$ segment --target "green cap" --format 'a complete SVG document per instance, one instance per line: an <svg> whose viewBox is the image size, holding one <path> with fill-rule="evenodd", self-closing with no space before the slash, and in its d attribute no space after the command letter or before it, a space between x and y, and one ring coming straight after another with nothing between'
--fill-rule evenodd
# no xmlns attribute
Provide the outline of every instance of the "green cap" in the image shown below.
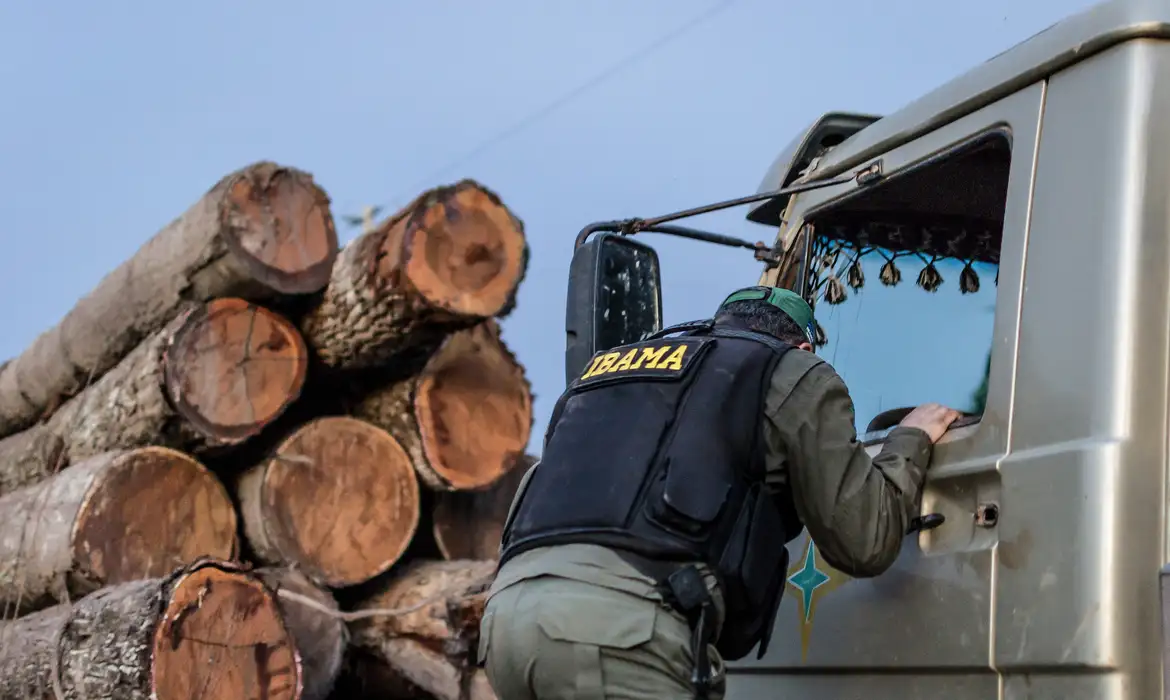
<svg viewBox="0 0 1170 700"><path fill-rule="evenodd" d="M810 344L815 344L815 321L812 309L809 305L799 294L784 288L764 286L753 286L735 291L720 304L720 309L733 302L751 300L763 300L787 314L795 323L803 329Z"/></svg>

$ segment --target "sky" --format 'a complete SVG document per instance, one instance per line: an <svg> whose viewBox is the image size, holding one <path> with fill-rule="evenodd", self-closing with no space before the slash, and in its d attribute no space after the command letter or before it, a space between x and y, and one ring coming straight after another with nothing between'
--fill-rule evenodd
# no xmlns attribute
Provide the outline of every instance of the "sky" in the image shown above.
<svg viewBox="0 0 1170 700"><path fill-rule="evenodd" d="M836 110L886 114L1089 4L1086 0L986 0L976 3L911 0L807 2L772 0L507 0L481 4L455 0L311 3L298 0L197 3L9 1L0 5L0 169L0 358L16 355L158 230L198 199L219 177L254 160L269 159L309 171L330 196L343 243L358 233L340 218L380 204L390 213L429 187L472 176L497 192L525 223L533 258L514 312L503 324L504 339L523 363L537 399L530 451L537 455L551 407L564 386L565 288L574 235L590 221L659 214L754 192L777 152L820 113ZM728 291L755 282L761 269L748 252L658 236L666 323L708 316ZM742 207L685 222L754 240L772 240L772 230L745 221ZM964 362L962 386L981 369L985 348L975 347ZM861 351L878 365L898 354L894 342ZM925 324L947 324L940 306ZM938 380L918 376L914 388Z"/></svg>

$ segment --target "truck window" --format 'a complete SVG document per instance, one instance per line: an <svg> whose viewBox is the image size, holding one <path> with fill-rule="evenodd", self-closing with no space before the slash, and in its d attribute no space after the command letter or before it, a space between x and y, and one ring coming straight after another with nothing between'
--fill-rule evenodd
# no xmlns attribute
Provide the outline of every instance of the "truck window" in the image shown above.
<svg viewBox="0 0 1170 700"><path fill-rule="evenodd" d="M998 131L959 146L881 184L813 213L808 219L810 254L805 269L806 293L815 310L818 323L818 354L830 362L845 380L855 401L857 431L864 434L871 419L883 411L934 401L981 416L989 368L1000 248L1010 162L1010 143L1006 134Z"/></svg>

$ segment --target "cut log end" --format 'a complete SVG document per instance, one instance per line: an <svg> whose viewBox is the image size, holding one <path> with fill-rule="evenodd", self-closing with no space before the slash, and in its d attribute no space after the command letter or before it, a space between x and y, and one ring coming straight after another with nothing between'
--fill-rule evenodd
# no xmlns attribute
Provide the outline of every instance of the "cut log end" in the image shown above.
<svg viewBox="0 0 1170 700"><path fill-rule="evenodd" d="M431 481L437 481L444 490L477 489L493 483L512 466L528 444L532 422L532 396L523 369L500 340L497 326L490 321L451 336L424 371L415 394L415 411L427 468L433 472Z"/></svg>
<svg viewBox="0 0 1170 700"><path fill-rule="evenodd" d="M205 566L185 575L175 584L163 617L154 634L152 681L153 696L161 700L264 698L271 700L299 700L302 690L301 661L291 634L285 626L276 600L270 589L254 576L213 566Z"/></svg>
<svg viewBox="0 0 1170 700"><path fill-rule="evenodd" d="M307 374L308 354L303 340L294 326L282 317L266 309L236 298L215 299L190 315L175 335L167 351L165 380L168 396L175 409L199 431L223 444L235 444L253 436L282 413L299 396Z"/></svg>
<svg viewBox="0 0 1170 700"><path fill-rule="evenodd" d="M419 485L408 455L397 441L383 430L357 419L345 417L320 418L301 427L280 445L267 467L262 500L264 528L274 547L304 570L312 579L334 588L363 583L389 568L403 555L417 529L420 517Z"/></svg>
<svg viewBox="0 0 1170 700"><path fill-rule="evenodd" d="M159 447L148 447L127 452L117 457L106 476L98 481L87 494L75 522L73 545L77 574L86 580L109 584L161 576L202 557L231 559L236 553L236 513L228 494L217 478L195 460L177 451Z"/></svg>
<svg viewBox="0 0 1170 700"><path fill-rule="evenodd" d="M338 242L327 196L307 173L269 163L261 163L242 171L229 186L220 210L228 244L254 277L280 293L291 294L317 292L327 284L338 249Z"/></svg>
<svg viewBox="0 0 1170 700"><path fill-rule="evenodd" d="M522 226L496 196L473 182L465 181L451 187L440 188L424 196L402 222L404 239L394 235L387 236L385 245L404 245L406 258L405 273L416 291L432 306L463 317L489 318L503 311L513 298L524 274L526 261L526 241ZM393 264L400 255L386 249L383 264Z"/></svg>

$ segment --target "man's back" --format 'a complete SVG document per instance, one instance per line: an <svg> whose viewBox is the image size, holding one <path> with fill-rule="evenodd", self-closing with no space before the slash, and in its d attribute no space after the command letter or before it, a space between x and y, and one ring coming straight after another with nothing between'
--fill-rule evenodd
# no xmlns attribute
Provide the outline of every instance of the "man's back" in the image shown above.
<svg viewBox="0 0 1170 700"><path fill-rule="evenodd" d="M874 538L868 508L825 511L824 503L839 494L842 484L857 476L858 467L869 468L870 460L856 439L851 403L838 401L843 384L834 370L811 352L789 351L773 371L760 421L766 447L767 482L778 498L794 498L797 512L820 520L809 529L816 533L835 527L839 528L826 536L826 558L854 575L874 575L874 562L879 565L896 557L902 535ZM550 595L559 595L556 579L597 587L596 599L607 603L578 610L579 606L563 611L567 616L589 616L621 629L620 618L629 614L619 601L630 595L661 607L662 597L653 578L640 571L615 550L592 544L564 544L524 552L502 565L489 595L493 596L519 582L551 576L542 589ZM888 465L883 471L896 482L919 479L929 457L930 441L919 431L908 431L908 437L894 443L877 462ZM868 482L856 499L872 502L886 501L900 506L889 510L905 512L904 500L912 504L916 489L906 494L889 492L886 480L876 473L877 480ZM717 633L722 625L724 604L709 567L702 567L715 602ZM888 533L904 526L904 519L889 517ZM663 608L662 614L675 616L676 626L687 622L672 610ZM618 643L601 632L597 645ZM807 466L807 474L789 475L790 468ZM821 463L822 453L838 455L833 462ZM675 651L685 660L691 659L689 647ZM834 518L852 519L856 522L833 525ZM712 665L718 672L723 666L716 654ZM671 697L665 688L661 697Z"/></svg>
<svg viewBox="0 0 1170 700"><path fill-rule="evenodd" d="M811 352L813 317L804 302L787 290L758 288L734 293L721 307L707 349L714 360L697 364L691 380L708 389L693 392L661 383L684 378L649 377L571 385L557 403L542 459L524 478L510 513L499 570L485 610L479 655L497 692L506 698L617 697L693 698L692 670L705 668L695 653L710 653L714 673L708 697L718 700L723 690L723 663L716 649L726 649L738 659L769 632L787 566L784 545L806 525L830 563L855 576L876 576L894 561L914 509L934 438L921 428L901 427L892 431L883 451L872 461L856 439L852 401L839 375ZM620 348L598 355L583 377L598 374L598 368L632 367L636 353ZM654 548L681 515L685 516L664 550ZM699 642L708 623L715 623L715 645ZM686 547L686 541L708 541L718 535L717 548ZM578 397L604 384L592 403ZM679 551L691 552L692 567L679 561ZM674 580L688 568L696 582ZM761 362L770 351L774 359L761 374ZM623 433L615 437L594 430L599 427Z"/></svg>

